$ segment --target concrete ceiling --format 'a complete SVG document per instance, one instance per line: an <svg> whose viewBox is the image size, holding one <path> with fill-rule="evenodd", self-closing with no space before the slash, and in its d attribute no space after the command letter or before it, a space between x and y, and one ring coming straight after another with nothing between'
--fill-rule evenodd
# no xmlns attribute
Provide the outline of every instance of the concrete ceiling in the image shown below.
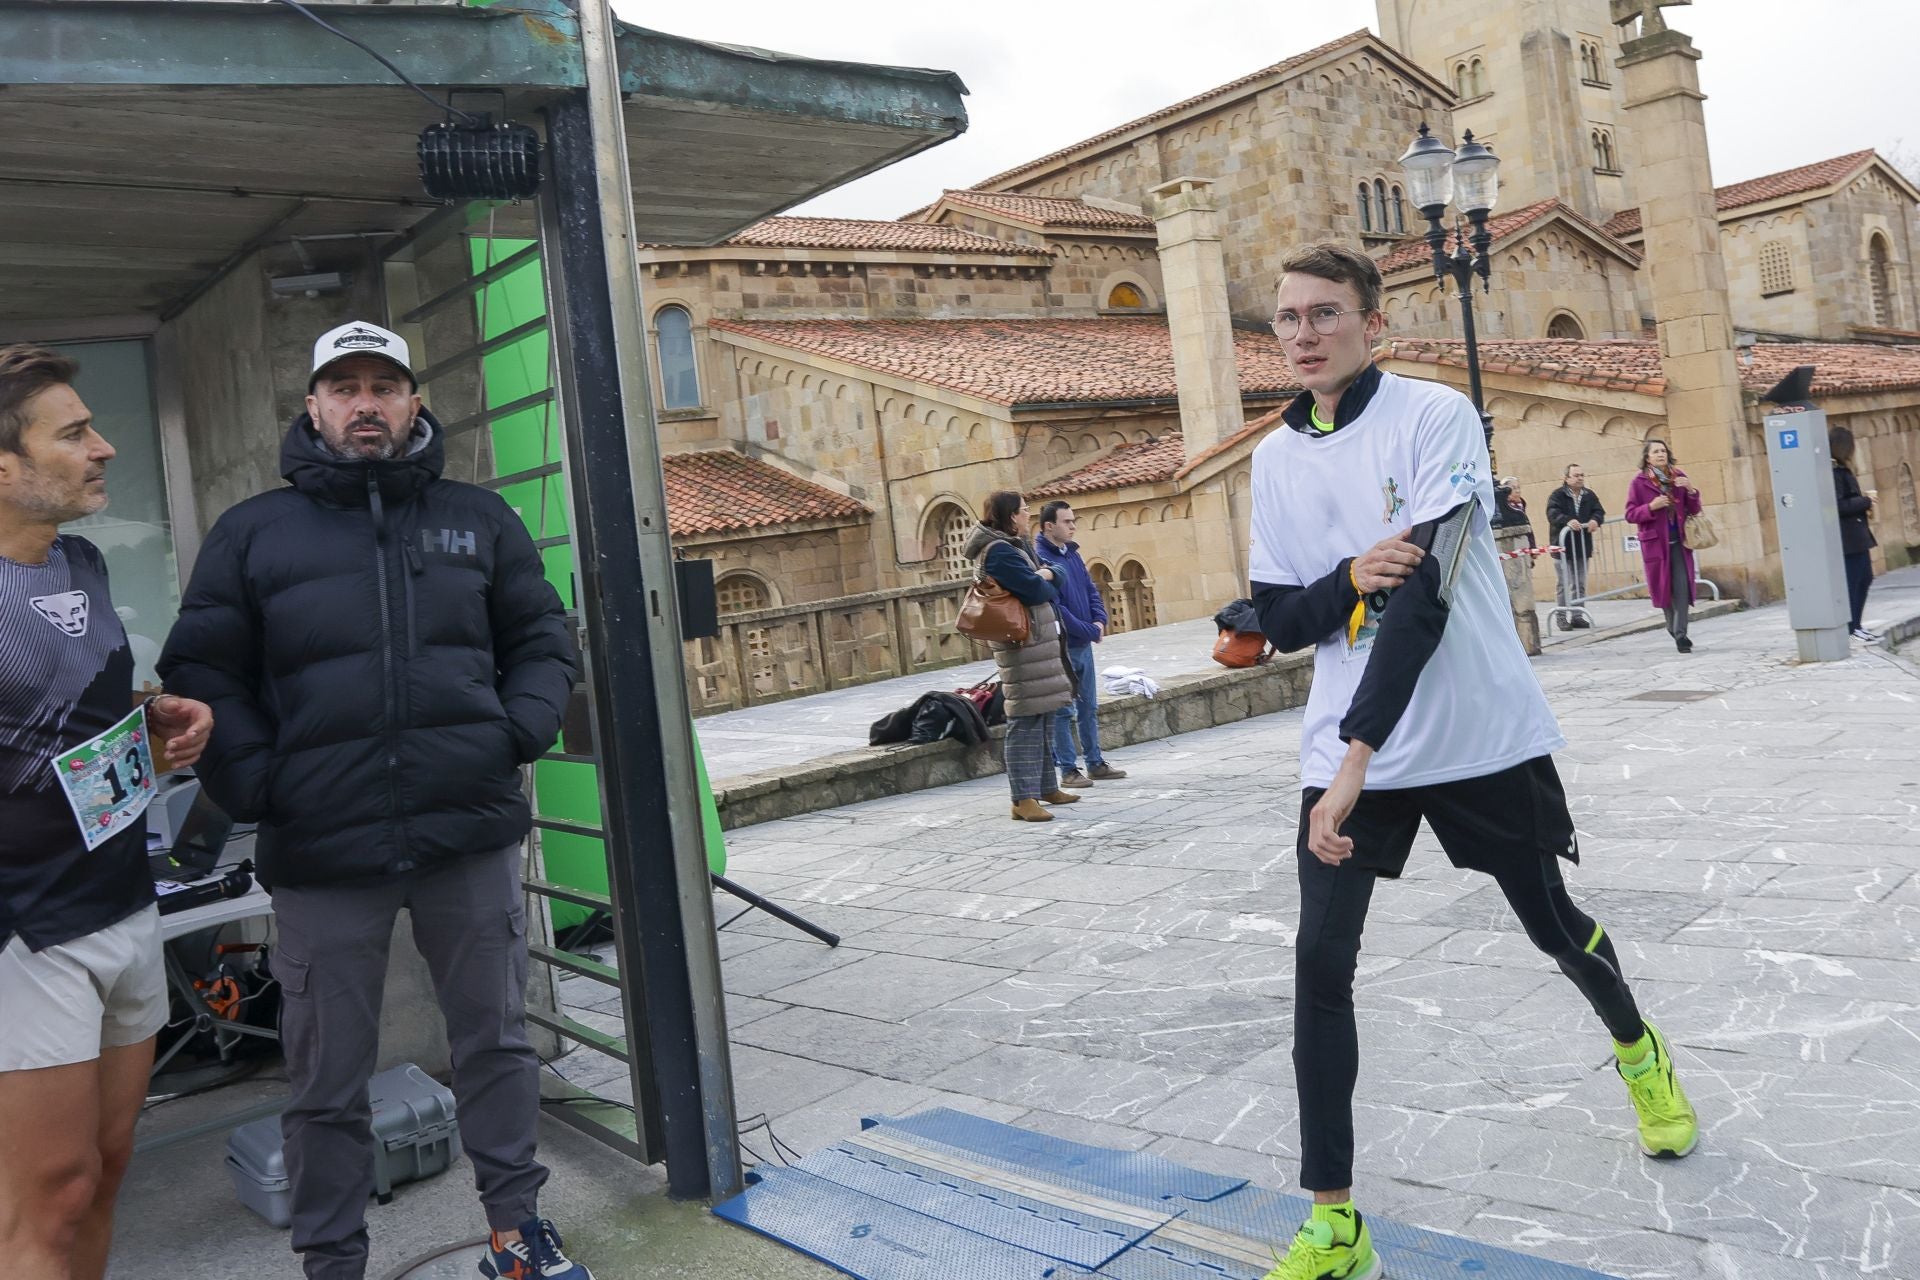
<svg viewBox="0 0 1920 1280"><path fill-rule="evenodd" d="M225 266L263 244L304 236L407 231L436 210L419 189L414 143L420 130L443 116L359 51L280 8L152 0L53 6L30 0L0 0L0 334L13 336L105 318L164 316ZM639 240L704 245L832 187L957 135L966 125L959 80L947 73L806 60L625 27L619 39ZM508 114L537 125L542 105L578 86L570 14L550 0L551 12L339 6L322 11L444 95L446 83L492 94L462 99L462 106L492 108L504 93ZM528 233L531 210L504 208L498 216L501 233Z"/></svg>

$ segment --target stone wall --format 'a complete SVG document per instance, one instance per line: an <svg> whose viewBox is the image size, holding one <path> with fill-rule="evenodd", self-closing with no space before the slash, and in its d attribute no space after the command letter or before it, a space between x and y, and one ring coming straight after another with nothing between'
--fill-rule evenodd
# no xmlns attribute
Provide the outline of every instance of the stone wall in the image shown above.
<svg viewBox="0 0 1920 1280"><path fill-rule="evenodd" d="M1721 224L1721 246L1727 269L1730 303L1737 328L1799 337L1846 336L1837 332L1844 288L1830 297L1814 270L1813 232L1814 212L1804 204Z"/></svg>
<svg viewBox="0 0 1920 1280"><path fill-rule="evenodd" d="M1633 269L1621 260L1560 228L1550 226L1497 247L1491 293L1483 292L1476 281L1475 318L1482 338L1543 339L1557 316L1571 316L1589 340L1639 337L1641 326ZM1385 297L1389 333L1395 336L1457 338L1461 331L1455 285L1433 279L1430 269L1396 276Z"/></svg>
<svg viewBox="0 0 1920 1280"><path fill-rule="evenodd" d="M1823 299L1822 337L1851 338L1850 326L1868 326L1912 330L1920 327L1920 297L1916 297L1913 233L1914 204L1882 174L1872 168L1821 204L1827 207L1814 213L1813 262L1817 293ZM1875 236L1883 238L1890 263L1892 315L1876 319L1869 275L1870 245Z"/></svg>
<svg viewBox="0 0 1920 1280"><path fill-rule="evenodd" d="M1262 321L1270 316L1278 263L1292 247L1309 240L1361 238L1357 186L1380 178L1390 187L1399 181L1395 161L1424 120L1443 125L1446 110L1419 86L1369 54L1358 53L1342 62L1174 124L1134 143L1118 143L1109 152L1013 185L1020 193L1066 197L1097 196L1144 206L1154 185L1187 173L1210 180L1219 207L1232 313L1237 318Z"/></svg>

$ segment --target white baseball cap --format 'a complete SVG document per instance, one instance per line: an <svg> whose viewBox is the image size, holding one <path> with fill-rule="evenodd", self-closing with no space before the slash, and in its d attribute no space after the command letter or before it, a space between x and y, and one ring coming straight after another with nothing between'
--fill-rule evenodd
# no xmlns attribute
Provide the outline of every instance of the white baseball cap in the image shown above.
<svg viewBox="0 0 1920 1280"><path fill-rule="evenodd" d="M384 359L398 366L417 387L417 380L412 369L408 344L398 335L382 327L361 321L354 321L340 326L321 336L315 344L312 371L309 384L310 391L323 371L332 364L352 356L372 356Z"/></svg>

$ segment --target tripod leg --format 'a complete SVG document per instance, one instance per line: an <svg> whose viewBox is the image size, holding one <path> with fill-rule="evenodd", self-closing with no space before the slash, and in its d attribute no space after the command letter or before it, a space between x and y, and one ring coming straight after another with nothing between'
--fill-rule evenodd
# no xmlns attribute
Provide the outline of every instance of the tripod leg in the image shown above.
<svg viewBox="0 0 1920 1280"><path fill-rule="evenodd" d="M721 875L710 873L710 878L716 887L833 947L837 947L840 942L840 936L814 924L758 894Z"/></svg>

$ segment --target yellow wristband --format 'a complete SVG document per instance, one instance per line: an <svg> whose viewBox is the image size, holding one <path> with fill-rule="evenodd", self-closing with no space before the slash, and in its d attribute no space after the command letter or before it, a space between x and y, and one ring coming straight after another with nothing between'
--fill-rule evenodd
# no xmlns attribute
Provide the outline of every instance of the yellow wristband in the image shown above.
<svg viewBox="0 0 1920 1280"><path fill-rule="evenodd" d="M1354 568L1355 561L1349 560L1349 578L1350 584L1357 595L1365 595L1358 583Z"/></svg>

